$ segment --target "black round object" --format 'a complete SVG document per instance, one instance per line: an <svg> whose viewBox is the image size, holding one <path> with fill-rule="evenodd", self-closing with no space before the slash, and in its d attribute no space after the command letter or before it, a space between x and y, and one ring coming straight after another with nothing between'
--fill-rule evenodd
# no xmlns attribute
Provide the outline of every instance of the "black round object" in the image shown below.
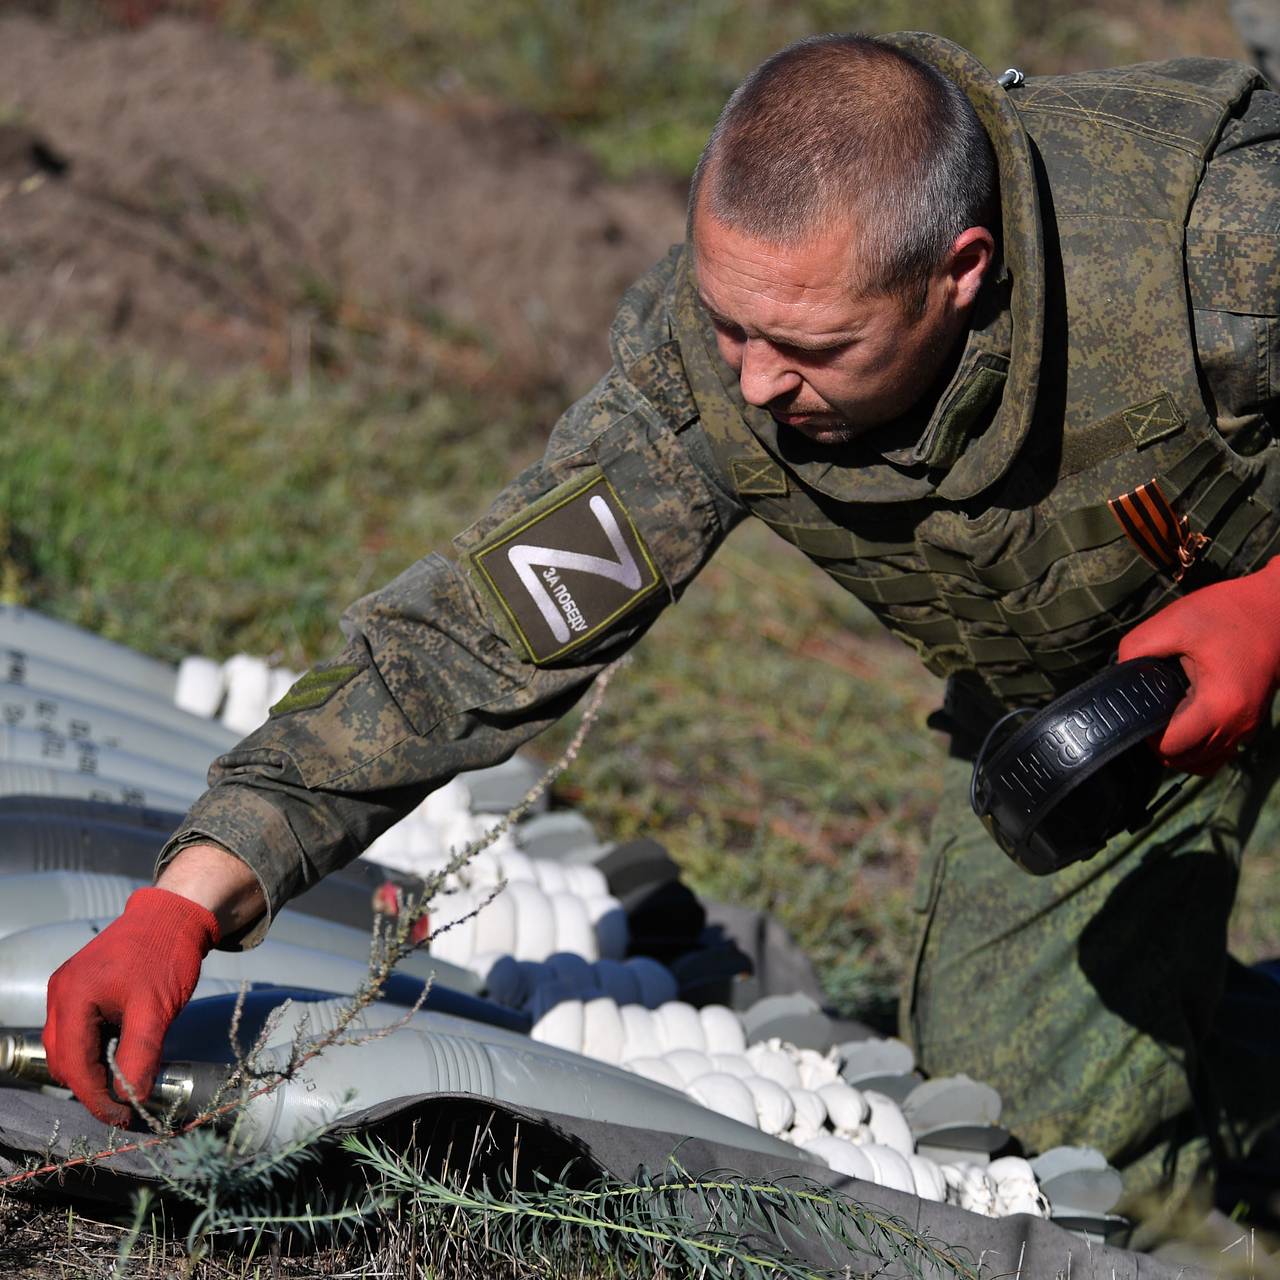
<svg viewBox="0 0 1280 1280"><path fill-rule="evenodd" d="M975 761L971 791L972 807L1003 850L1017 863L1032 874L1047 874L1094 855L1119 831L1141 829L1153 811L1151 801L1166 772L1143 741L1165 725L1190 686L1179 661L1171 658L1143 658L1110 666L1040 711L1021 713L1030 716L996 743L1011 716L996 724Z"/></svg>

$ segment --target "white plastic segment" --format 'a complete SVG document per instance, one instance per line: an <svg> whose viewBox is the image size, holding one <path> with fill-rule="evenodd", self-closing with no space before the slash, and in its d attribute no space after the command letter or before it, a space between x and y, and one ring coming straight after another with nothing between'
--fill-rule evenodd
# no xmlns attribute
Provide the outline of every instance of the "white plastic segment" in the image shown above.
<svg viewBox="0 0 1280 1280"><path fill-rule="evenodd" d="M299 1078L249 1104L243 1123L249 1146L279 1145L353 1112L404 1094L407 1080L415 1092L469 1093L518 1106L542 1108L567 1115L619 1123L622 1117L635 1117L647 1126L778 1156L787 1154L788 1147L751 1126L716 1114L689 1098L639 1076L496 1029L443 1015L419 1013L410 1026L391 1031L386 1037L356 1045L336 1045L307 1064ZM268 1051L283 1057L287 1048Z"/></svg>
<svg viewBox="0 0 1280 1280"><path fill-rule="evenodd" d="M135 753L110 744L110 739L98 741L74 738L58 733L0 723L0 763L65 773L94 782L107 778L124 785L184 797L184 807L206 788L205 773L213 756L205 758L202 746L187 754L188 763L170 764L159 758L160 746L156 756Z"/></svg>
<svg viewBox="0 0 1280 1280"><path fill-rule="evenodd" d="M712 1071L691 1081L688 1086L689 1095L713 1111L753 1127L759 1127L755 1102L752 1094L744 1081L728 1073Z"/></svg>
<svg viewBox="0 0 1280 1280"><path fill-rule="evenodd" d="M1007 1216L1018 1213L1025 1213L1044 1218L1050 1216L1050 1204L1038 1185L1035 1173L1028 1160L1012 1155L992 1161L986 1170L987 1177L995 1186L995 1216Z"/></svg>
<svg viewBox="0 0 1280 1280"><path fill-rule="evenodd" d="M618 1064L622 1057L625 1035L617 1003L608 997L600 996L585 1003L583 1007L583 1053L588 1057L612 1064Z"/></svg>
<svg viewBox="0 0 1280 1280"><path fill-rule="evenodd" d="M803 1142L807 1136L817 1134L824 1129L827 1119L827 1112L823 1101L816 1093L802 1087L794 1087L788 1090L794 1107L793 1129L797 1135L795 1142Z"/></svg>
<svg viewBox="0 0 1280 1280"><path fill-rule="evenodd" d="M741 1019L730 1009L717 1005L708 1005L698 1011L706 1045L715 1052L732 1055L744 1055L746 1050L745 1037Z"/></svg>
<svg viewBox="0 0 1280 1280"><path fill-rule="evenodd" d="M175 705L193 714L212 719L217 716L225 728L240 737L254 730L267 719L270 707L285 695L298 678L298 673L286 668L274 668L264 659L245 654L238 654L221 664L201 655L191 655L183 659L177 670L173 697Z"/></svg>
<svg viewBox="0 0 1280 1280"><path fill-rule="evenodd" d="M680 1077L684 1086L703 1075L710 1074L714 1069L714 1065L706 1054L700 1050L689 1048L666 1050L663 1056Z"/></svg>
<svg viewBox="0 0 1280 1280"><path fill-rule="evenodd" d="M226 692L220 718L222 723L234 732L246 735L264 722L270 705L271 669L266 660L245 654L236 654L223 664Z"/></svg>
<svg viewBox="0 0 1280 1280"><path fill-rule="evenodd" d="M943 1170L948 1189L947 1202L974 1213L990 1217L996 1216L996 1186L988 1176L986 1170L976 1164L961 1163L944 1165Z"/></svg>
<svg viewBox="0 0 1280 1280"><path fill-rule="evenodd" d="M82 872L55 871L26 873L5 876L0 901L0 939L33 928L65 921L115 917L119 915L131 893L150 882L125 876ZM365 939L365 952L367 956L369 942Z"/></svg>
<svg viewBox="0 0 1280 1280"><path fill-rule="evenodd" d="M823 1102L834 1129L838 1131L854 1131L870 1118L871 1107L864 1095L854 1088L838 1080L818 1086L816 1092Z"/></svg>
<svg viewBox="0 0 1280 1280"><path fill-rule="evenodd" d="M745 1116L741 1093L724 1080L738 1079L753 1101L756 1125L825 1161L835 1170L939 1202L948 1200L977 1212L1000 1214L1022 1212L1044 1215L1048 1210L1029 1165L1020 1159L997 1163L994 1177L975 1164L958 1163L947 1172L933 1160L914 1151L913 1136L902 1108L884 1093L852 1087L839 1074L837 1058L775 1040L750 1046L742 1053L708 1052L689 1046L691 1027L678 1001L660 1010L655 1020L665 1041L668 1021L675 1022L674 1038L684 1046L659 1053L632 1028L644 1026L645 1013L636 1006L622 1011L624 1031L623 1065L637 1073L681 1088L710 1107L737 1118ZM712 1006L697 1012L705 1035L710 1027L727 1030L727 1019L737 1018L730 1010ZM975 1090L954 1093L960 1100L979 1096ZM989 1111L989 1100L982 1097L981 1108Z"/></svg>
<svg viewBox="0 0 1280 1280"><path fill-rule="evenodd" d="M816 1156L835 1171L863 1181L874 1182L878 1180L877 1171L861 1148L828 1133L819 1133L805 1140L801 1145L802 1149Z"/></svg>
<svg viewBox="0 0 1280 1280"><path fill-rule="evenodd" d="M63 665L87 671L108 672L113 683L134 687L145 695L171 700L176 679L175 668L81 629L18 606L0 604L0 647L10 654L37 654Z"/></svg>
<svg viewBox="0 0 1280 1280"><path fill-rule="evenodd" d="M38 796L99 801L135 807L147 807L181 813L189 807L197 793L185 789L178 794L150 784L139 785L135 782L100 773L94 774L30 765L0 762L0 795Z"/></svg>
<svg viewBox="0 0 1280 1280"><path fill-rule="evenodd" d="M475 931L472 939L473 953L469 960L474 961L476 956L488 953L504 954L510 952L516 931L517 908L514 894L503 891L498 893L480 909L476 917ZM487 895L491 891L487 886L476 891Z"/></svg>
<svg viewBox="0 0 1280 1280"><path fill-rule="evenodd" d="M220 709L226 690L225 672L222 664L202 655L190 655L183 658L178 667L173 700L176 706L193 715L212 720Z"/></svg>
<svg viewBox="0 0 1280 1280"><path fill-rule="evenodd" d="M832 1057L810 1048L799 1048L788 1045L786 1050L795 1062L802 1086L811 1090L817 1090L823 1085L838 1082L840 1078L838 1062Z"/></svg>
<svg viewBox="0 0 1280 1280"><path fill-rule="evenodd" d="M566 877L563 869L558 863L533 861L535 879L544 892L553 897L566 891L567 885Z"/></svg>
<svg viewBox="0 0 1280 1280"><path fill-rule="evenodd" d="M914 1181L917 1195L926 1200L937 1203L945 1202L947 1193L946 1178L941 1168L936 1162L916 1153L908 1158Z"/></svg>
<svg viewBox="0 0 1280 1280"><path fill-rule="evenodd" d="M142 715L137 707L122 708L103 705L90 696L78 696L45 689L29 682L18 686L0 684L0 718L6 724L39 734L43 755L37 763L54 764L55 760L74 761L76 767L99 765L103 748L117 751L173 769L205 776L212 760L235 741L221 729L157 703L168 716Z"/></svg>
<svg viewBox="0 0 1280 1280"><path fill-rule="evenodd" d="M667 1001L654 1011L656 1031L665 1050L690 1049L704 1051L709 1047L698 1011L688 1004L680 1001Z"/></svg>
<svg viewBox="0 0 1280 1280"><path fill-rule="evenodd" d="M873 1090L868 1090L862 1094L871 1111L866 1122L876 1143L890 1148L905 1157L915 1153L914 1138L901 1109L887 1096Z"/></svg>
<svg viewBox="0 0 1280 1280"><path fill-rule="evenodd" d="M766 1043L759 1043L748 1047L746 1057L758 1074L775 1081L787 1089L802 1087L799 1072L791 1057Z"/></svg>
<svg viewBox="0 0 1280 1280"><path fill-rule="evenodd" d="M94 938L111 921L103 920L66 920L25 930L0 939L0 1026L42 1026L45 1020L46 985L52 972L74 953ZM290 986L351 994L368 978L367 959L351 959L328 950L281 941L273 934L252 950L236 952L213 950L202 965L202 977L225 979L235 985L241 981L269 985ZM310 933L311 918L299 916L300 937ZM330 922L317 922L330 927L315 931L314 938L332 937Z"/></svg>
<svg viewBox="0 0 1280 1280"><path fill-rule="evenodd" d="M680 1074L665 1057L642 1057L631 1060L627 1065L628 1070L647 1079L657 1082L677 1091L683 1091L684 1081Z"/></svg>
<svg viewBox="0 0 1280 1280"><path fill-rule="evenodd" d="M180 709L168 697L149 693L125 682L118 682L110 669L67 665L42 652L6 650L2 668L6 698L22 690L37 692L41 697L65 698L124 713L138 720L168 728L211 744L220 752L237 742L237 736L217 724Z"/></svg>
<svg viewBox="0 0 1280 1280"><path fill-rule="evenodd" d="M757 1075L743 1076L743 1082L751 1093L756 1110L756 1120L759 1128L765 1133L777 1136L792 1128L795 1111L794 1103L788 1091L776 1082ZM714 1065L720 1066L720 1059L718 1054L713 1060Z"/></svg>
<svg viewBox="0 0 1280 1280"><path fill-rule="evenodd" d="M589 916L584 900L565 888L552 892L543 885L543 893L548 894L554 925L554 936L553 951L577 954L588 960L596 960L600 953L595 929Z"/></svg>
<svg viewBox="0 0 1280 1280"><path fill-rule="evenodd" d="M882 1144L872 1143L859 1148L871 1164L875 1173L874 1181L881 1185L910 1194L916 1194L916 1185L907 1156L893 1148Z"/></svg>
<svg viewBox="0 0 1280 1280"><path fill-rule="evenodd" d="M638 1004L624 1004L619 1010L623 1030L624 1042L621 1061L626 1064L636 1059L660 1056L664 1049L659 1038L654 1019L650 1011Z"/></svg>
<svg viewBox="0 0 1280 1280"><path fill-rule="evenodd" d="M627 947L627 920L617 900L606 896L585 901L567 890L548 895L535 880L510 877L507 885L483 905L493 892L492 884L470 888L457 884L437 897L431 908L432 935L431 950L458 965L469 965L479 956L490 966L504 953L519 960L541 962L556 954L573 954L591 963L602 954L621 956ZM614 971L614 979L625 999L640 999L639 973ZM473 923L462 921L470 912L476 912ZM604 951L601 942L606 942L610 950ZM600 913L593 923L592 911ZM520 1000L527 1002L530 992Z"/></svg>
<svg viewBox="0 0 1280 1280"><path fill-rule="evenodd" d="M466 967L476 950L476 917L473 913L478 905L475 896L468 890L459 890L453 893L438 896L431 905L429 916L431 932L429 942L430 954L448 962Z"/></svg>
<svg viewBox="0 0 1280 1280"><path fill-rule="evenodd" d="M743 1054L737 1054L713 1052L709 1054L716 1070L734 1074L744 1079L751 1079L764 1080L764 1077L757 1076L751 1064ZM777 1082L768 1081L772 1086Z"/></svg>
<svg viewBox="0 0 1280 1280"><path fill-rule="evenodd" d="M584 1036L585 1022L583 1001L574 999L565 999L554 1005L536 1021L530 1033L533 1040L572 1052L580 1053L584 1052Z"/></svg>

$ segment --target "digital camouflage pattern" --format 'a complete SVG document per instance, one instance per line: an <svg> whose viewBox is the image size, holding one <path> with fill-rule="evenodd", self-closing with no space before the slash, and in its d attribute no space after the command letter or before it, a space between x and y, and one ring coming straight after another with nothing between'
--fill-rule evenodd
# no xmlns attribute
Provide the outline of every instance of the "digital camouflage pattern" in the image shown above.
<svg viewBox="0 0 1280 1280"><path fill-rule="evenodd" d="M643 634L666 603L677 598L743 513L683 425L666 419L653 402L675 387L677 365L663 355L662 315L643 286L630 294L613 331L615 367L558 422L543 458L508 486L483 518L455 539L456 556L430 555L343 615L348 645L335 659L303 677L263 725L211 768L210 786L161 856L161 864L184 845L207 839L233 851L256 872L272 911L329 871L345 864L428 793L458 773L497 762L568 711L600 670ZM473 558L529 515L579 492L586 480L605 477L662 583L609 630L559 659L535 663ZM266 918L239 943L252 946L266 932Z"/></svg>
<svg viewBox="0 0 1280 1280"><path fill-rule="evenodd" d="M1005 213L1004 261L983 291L958 369L945 389L926 399L908 432L897 422L841 450L812 445L743 401L697 303L691 278L678 285L677 326L686 368L699 405L728 398L737 412L703 419L725 470L755 478L744 498L754 514L800 548L914 647L934 673L978 682L993 708L1042 703L1082 682L1105 662L1126 630L1174 597L1175 583L1147 564L1112 513L1108 501L1154 479L1194 531L1211 538L1205 561L1181 582L1182 590L1262 565L1280 548L1275 483L1268 460L1244 458L1214 428L1215 409L1204 402L1191 334L1181 235L1206 158L1253 73L1233 63L1194 63L1030 80L1007 95L997 87L974 100L996 143ZM964 52L930 37L903 38L965 84L987 77ZM1045 226L1028 214L1038 207L1054 211L1056 226L1046 249ZM1035 336L1050 334L1048 360Z"/></svg>
<svg viewBox="0 0 1280 1280"><path fill-rule="evenodd" d="M799 546L946 675L956 760L922 884L923 951L904 1012L930 1072L968 1070L1001 1088L1012 1125L1037 1145L1088 1140L1126 1168L1133 1190L1181 1185L1204 1151L1182 1131L1192 1076L1204 1134L1218 1131L1202 1061L1225 962L1224 936L1240 851L1270 777L1266 753L1187 793L1152 829L1052 878L1031 878L1004 859L965 805L972 737L1003 705L1042 701L1097 670L1125 630L1181 590L1261 564L1276 549L1279 472L1267 414L1280 392L1279 159L1280 111L1247 67L1204 59L1029 81L1006 94L968 53L933 36L893 37L942 69L970 94L1000 161L1004 259L983 291L955 376L923 398L916 415L845 450L818 449L744 405L695 299L687 255L678 248L627 293L612 330L613 368L555 427L544 458L515 480L447 556L431 554L344 615L347 648L296 685L266 723L211 769L210 786L163 854L209 839L239 855L259 876L271 910L353 856L430 791L461 771L496 763L568 710L606 663L629 647L684 589L736 523L752 513ZM552 580L530 584L517 569L565 567L573 531L538 521L564 509L588 492L610 495L661 582L597 628L582 576L623 555L599 542L563 574L560 622L584 619L582 643L557 650L520 634ZM1211 546L1180 586L1141 559L1119 528L1106 500L1153 478ZM507 556L504 586L484 570Z"/></svg>
<svg viewBox="0 0 1280 1280"><path fill-rule="evenodd" d="M967 804L968 759L948 760L943 799L933 825L913 904L922 924L916 959L903 999L903 1029L928 1074L968 1073L997 1087L1005 1104L1001 1121L1034 1151L1065 1143L1097 1146L1125 1173L1126 1201L1119 1210L1147 1218L1147 1236L1158 1230L1159 1211L1172 1215L1212 1159L1237 1159L1280 1111L1275 1092L1278 1007L1275 998L1247 1009L1242 1029L1222 1001L1229 974L1237 982L1248 974L1226 956L1226 936L1243 850L1280 765L1280 751L1272 731L1212 780L1192 779L1142 834L1116 836L1101 854L1046 877L1031 876L993 852L992 841Z"/></svg>

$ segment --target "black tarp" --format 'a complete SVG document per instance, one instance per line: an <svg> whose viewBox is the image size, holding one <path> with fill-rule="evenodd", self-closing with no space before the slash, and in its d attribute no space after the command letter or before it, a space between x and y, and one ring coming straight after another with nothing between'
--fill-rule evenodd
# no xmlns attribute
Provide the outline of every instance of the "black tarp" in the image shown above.
<svg viewBox="0 0 1280 1280"><path fill-rule="evenodd" d="M391 1146L471 1150L476 1133L483 1132L504 1161L518 1144L525 1174L534 1168L551 1178L576 1169L580 1179L603 1173L632 1181L642 1169L653 1175L669 1169L673 1157L687 1174L730 1173L761 1182L799 1176L826 1185L866 1205L877 1207L942 1245L965 1252L989 1276L1015 1276L1027 1280L1203 1280L1213 1274L1240 1274L1235 1258L1224 1256L1221 1267L1206 1270L1088 1241L1049 1222L1022 1215L993 1220L839 1175L802 1157L790 1160L624 1124L582 1119L526 1108L512 1108L470 1095L419 1095L386 1101L343 1120L336 1132L358 1130L381 1135ZM54 1160L122 1145L122 1135L96 1122L73 1100L26 1090L0 1089L0 1173L16 1172L33 1158ZM147 1152L124 1151L42 1182L48 1193L124 1203L135 1186L156 1182L165 1158L162 1145ZM873 1272L887 1280L909 1275L901 1264L885 1266L875 1255L850 1252L834 1257L816 1242L793 1234L782 1241L790 1251L816 1266L849 1266L855 1275ZM123 1138L147 1141L144 1133Z"/></svg>

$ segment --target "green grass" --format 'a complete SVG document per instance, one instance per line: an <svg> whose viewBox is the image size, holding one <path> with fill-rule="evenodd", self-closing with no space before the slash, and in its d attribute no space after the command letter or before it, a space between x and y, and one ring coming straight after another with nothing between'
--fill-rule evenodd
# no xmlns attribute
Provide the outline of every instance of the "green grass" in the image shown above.
<svg viewBox="0 0 1280 1280"><path fill-rule="evenodd" d="M1160 55L1150 36L1172 29L1182 45L1200 42L1213 23L1226 27L1224 4L1147 3L1143 11L1121 21L1107 4L1029 6L1013 0L699 0L495 0L480 6L405 0L228 0L221 17L233 30L268 41L293 65L366 97L403 93L444 100L460 90L495 97L538 112L584 143L614 176L652 168L682 180L688 173L727 95L748 71L771 52L804 35L832 31L928 30L958 41L996 71L1013 64L1041 73L1084 64L1106 65Z"/></svg>
<svg viewBox="0 0 1280 1280"><path fill-rule="evenodd" d="M169 659L190 651L278 653L288 663L301 663L336 644L336 611L463 527L484 493L494 491L522 455L512 438L525 440L524 456L537 456L529 422L490 416L472 399L439 390L378 394L331 386L302 401L249 376L214 386L194 383L179 372L99 357L84 347L54 345L36 353L0 344L0 507L9 523L9 545L0 569L10 596Z"/></svg>

